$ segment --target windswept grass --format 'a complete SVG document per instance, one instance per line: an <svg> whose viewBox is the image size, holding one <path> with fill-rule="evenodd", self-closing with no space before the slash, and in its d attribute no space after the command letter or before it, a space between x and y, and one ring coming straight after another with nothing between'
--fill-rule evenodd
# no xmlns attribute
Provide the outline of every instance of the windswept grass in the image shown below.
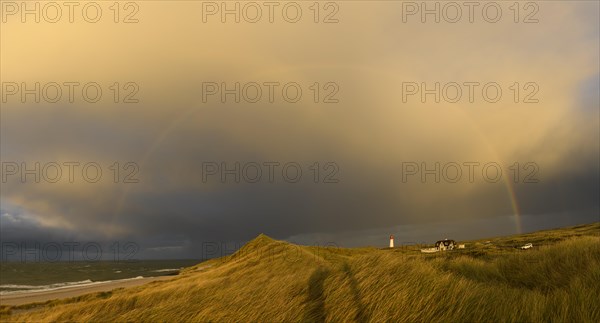
<svg viewBox="0 0 600 323"><path fill-rule="evenodd" d="M379 321L422 322L480 322L487 321L536 322L540 321L563 322L600 322L600 310L596 304L600 295L600 223L589 225L502 238L468 242L466 249L434 254L420 254L416 248L384 249L367 248L349 249L305 247L274 240L262 235L249 243L232 256L211 260L186 269L172 280L156 282L143 286L73 299L50 302L38 306L4 307L0 308L0 318L4 321L186 321L351 322ZM514 247L533 241L534 249L521 250Z"/></svg>

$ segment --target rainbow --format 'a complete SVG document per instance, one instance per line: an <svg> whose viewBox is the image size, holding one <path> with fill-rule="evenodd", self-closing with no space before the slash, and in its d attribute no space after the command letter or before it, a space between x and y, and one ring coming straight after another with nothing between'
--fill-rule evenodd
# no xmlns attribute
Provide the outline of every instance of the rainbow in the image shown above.
<svg viewBox="0 0 600 323"><path fill-rule="evenodd" d="M140 164L140 169L143 169L147 161L150 157L162 144L171 132L182 122L189 119L194 113L198 112L198 107L193 105L183 111L170 122L159 132L142 157ZM515 230L517 234L522 233L521 213L518 201L513 184L509 178L503 174L503 179L515 224ZM299 66L293 68L277 69L276 73L288 73L294 70L305 70L311 68L321 70L325 68L333 68L358 70L362 72L366 72L385 75L389 77L398 77L387 71L383 72L369 68L364 68L352 66ZM497 161L503 161L499 156L498 152L491 144L479 126L466 114L460 109L456 108L453 110L461 114L468 121L472 131L476 133L483 142L490 153L495 157ZM128 195L133 186L127 186L123 191L115 208L113 215L113 221L120 215ZM269 73L266 71L262 71L261 75Z"/></svg>

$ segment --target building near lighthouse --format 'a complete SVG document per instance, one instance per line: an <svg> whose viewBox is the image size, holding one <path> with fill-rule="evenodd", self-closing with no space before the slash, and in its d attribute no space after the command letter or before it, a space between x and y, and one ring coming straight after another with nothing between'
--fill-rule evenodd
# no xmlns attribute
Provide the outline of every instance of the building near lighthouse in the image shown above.
<svg viewBox="0 0 600 323"><path fill-rule="evenodd" d="M456 244L454 240L444 239L446 240L441 240L436 242L434 247L441 251L448 250L452 250L454 249Z"/></svg>
<svg viewBox="0 0 600 323"><path fill-rule="evenodd" d="M436 242L434 247L430 248L425 248L421 249L421 252L426 253L432 253L436 252L443 251L458 249L464 249L466 245L462 244L457 244L456 241L448 239L443 239L445 240L440 240Z"/></svg>

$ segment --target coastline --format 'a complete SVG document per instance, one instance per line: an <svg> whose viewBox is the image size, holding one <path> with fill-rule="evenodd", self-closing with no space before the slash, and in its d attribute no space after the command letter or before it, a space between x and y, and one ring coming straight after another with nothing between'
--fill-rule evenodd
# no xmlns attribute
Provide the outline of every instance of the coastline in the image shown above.
<svg viewBox="0 0 600 323"><path fill-rule="evenodd" d="M155 281L159 281L171 279L177 276L168 276L147 277L136 279L128 279L112 281L95 285L71 286L53 290L25 292L5 295L0 295L0 305L7 306L11 306L22 305L32 303L43 302L51 300L75 297L91 293L110 291L119 288L125 288L138 286Z"/></svg>

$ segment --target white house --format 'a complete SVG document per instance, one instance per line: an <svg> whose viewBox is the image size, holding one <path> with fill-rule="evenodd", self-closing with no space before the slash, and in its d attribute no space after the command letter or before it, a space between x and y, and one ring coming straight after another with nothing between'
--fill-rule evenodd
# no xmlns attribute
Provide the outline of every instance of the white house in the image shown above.
<svg viewBox="0 0 600 323"><path fill-rule="evenodd" d="M436 242L435 247L436 248L440 251L448 250L452 250L454 249L456 244L454 240L450 240L446 239L445 240L441 240Z"/></svg>
<svg viewBox="0 0 600 323"><path fill-rule="evenodd" d="M445 240L436 241L435 246L436 247L430 248L421 249L421 252L428 253L438 252L441 251L452 250L456 248L458 249L462 249L466 246L464 244L458 245L454 240L444 239Z"/></svg>

